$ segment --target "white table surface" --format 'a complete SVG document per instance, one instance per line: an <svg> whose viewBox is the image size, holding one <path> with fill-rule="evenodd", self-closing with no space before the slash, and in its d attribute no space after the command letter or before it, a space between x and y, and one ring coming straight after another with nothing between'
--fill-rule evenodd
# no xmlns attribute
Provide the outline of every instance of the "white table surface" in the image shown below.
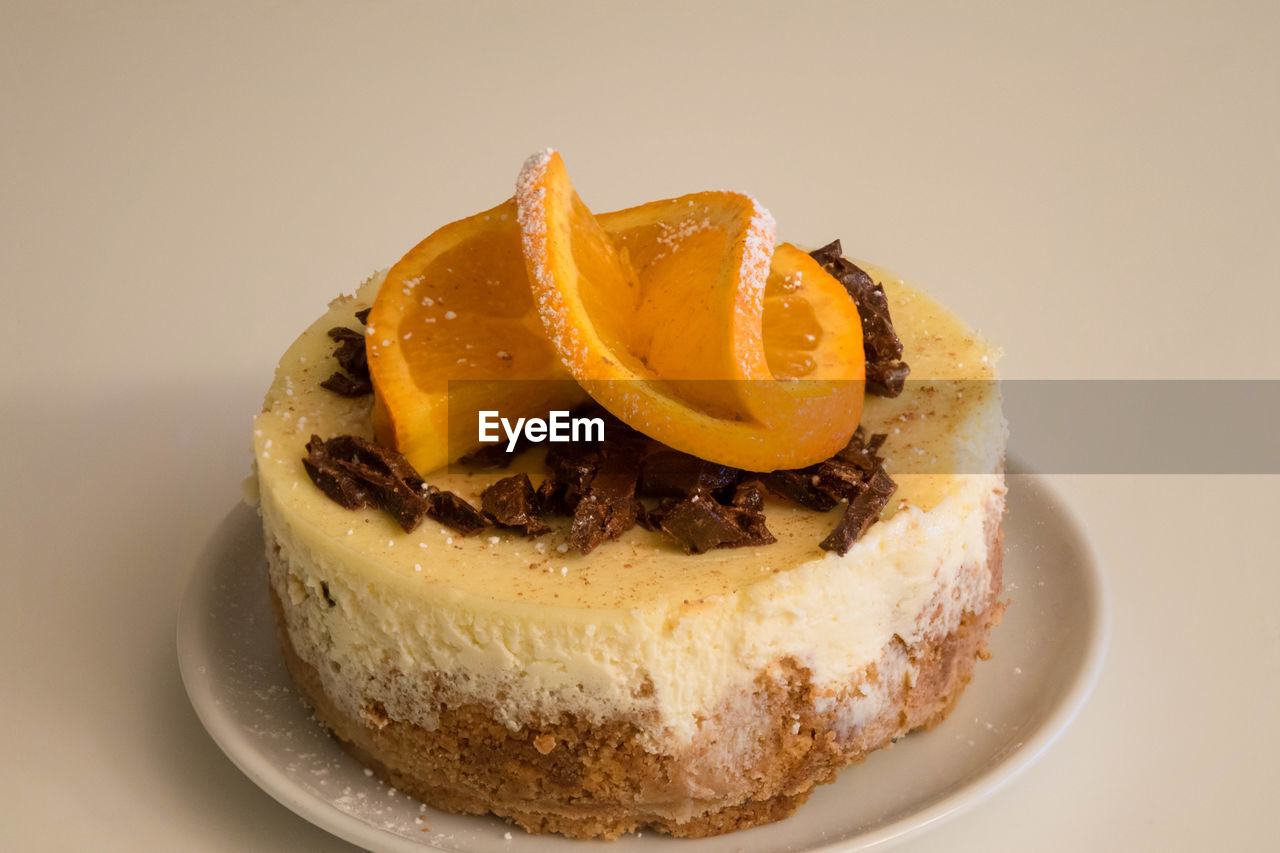
<svg viewBox="0 0 1280 853"><path fill-rule="evenodd" d="M506 198L524 155L549 144L561 149L585 198L600 210L706 188L744 188L773 209L781 237L812 244L840 235L851 253L885 264L923 285L1005 347L1004 375L1021 378L1280 378L1276 323L1280 304L1280 7L1270 3L836 3L570 4L221 3L4 3L0 15L0 282L8 309L1 403L5 564L0 602L0 848L7 850L351 850L286 810L239 773L203 732L181 688L173 644L177 600L201 543L235 502L249 464L248 425L280 352L330 297L391 262L434 227ZM1272 843L1280 787L1280 640L1276 476L1053 476L1107 566L1115 614L1112 650L1095 694L1074 725L1041 761L983 805L903 845L907 851L1249 849Z"/></svg>

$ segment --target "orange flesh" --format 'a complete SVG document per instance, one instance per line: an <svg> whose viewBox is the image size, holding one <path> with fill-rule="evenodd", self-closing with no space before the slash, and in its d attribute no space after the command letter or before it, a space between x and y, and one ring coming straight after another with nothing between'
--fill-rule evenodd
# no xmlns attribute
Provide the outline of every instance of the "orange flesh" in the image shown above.
<svg viewBox="0 0 1280 853"><path fill-rule="evenodd" d="M598 217L599 226L611 236L621 261L632 269L639 283L639 297L629 315L616 321L628 330L627 351L636 361L632 369L698 410L725 420L749 420L751 415L738 382L766 378L766 368L760 352L761 282L744 273L745 241L753 238L772 245L772 231L752 221L757 208L749 198L735 193L707 192L647 204ZM764 264L755 273L762 280Z"/></svg>
<svg viewBox="0 0 1280 853"><path fill-rule="evenodd" d="M419 244L389 271L368 318L372 333L366 337L371 376L375 387L374 427L380 442L400 450L421 473L432 471L481 446L477 439L477 411L495 408L508 418L539 416L554 408L570 408L583 399L542 330L529 289L512 200L490 210L442 227Z"/></svg>

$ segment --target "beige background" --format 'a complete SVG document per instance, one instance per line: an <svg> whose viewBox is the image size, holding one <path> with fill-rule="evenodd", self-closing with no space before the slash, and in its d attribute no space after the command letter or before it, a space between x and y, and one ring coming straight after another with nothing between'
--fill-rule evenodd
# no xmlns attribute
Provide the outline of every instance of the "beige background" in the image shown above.
<svg viewBox="0 0 1280 853"><path fill-rule="evenodd" d="M8 308L2 372L4 585L0 593L0 848L26 850L349 850L293 815L239 774L201 730L180 685L172 640L177 600L200 544L235 501L248 466L247 426L279 352L332 295L393 260L434 227L505 198L524 155L547 144L561 148L587 201L601 210L702 188L744 188L773 209L782 237L812 244L840 235L851 252L893 268L928 288L1006 348L1005 375L1026 378L1279 378L1280 160L1280 16L1274 3L791 3L496 5L245 3L4 4L0 13L0 282ZM1279 778L1276 477L1054 477L1105 561L1116 607L1112 650L1095 695L1072 728L1038 764L983 805L903 846L910 851L1247 848L1272 838Z"/></svg>

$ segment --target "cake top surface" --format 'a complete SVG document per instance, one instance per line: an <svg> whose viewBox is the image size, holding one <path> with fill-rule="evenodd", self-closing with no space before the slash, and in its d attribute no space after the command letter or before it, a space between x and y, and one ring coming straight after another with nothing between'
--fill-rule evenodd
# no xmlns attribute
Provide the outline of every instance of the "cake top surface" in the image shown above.
<svg viewBox="0 0 1280 853"><path fill-rule="evenodd" d="M768 525L777 543L690 555L659 534L635 527L584 557L566 546L567 521L552 520L552 533L531 540L515 530L490 529L468 538L428 518L407 534L389 516L375 509L348 510L331 501L311 483L301 463L309 437L348 434L371 438L370 398L346 399L318 386L335 369L327 330L335 326L361 327L354 313L371 305L382 278L372 277L352 297L340 298L285 352L255 425L254 446L264 511L310 528L308 542L325 542L319 558L367 575L371 583L393 583L402 590L435 596L478 595L497 603L538 604L559 608L644 608L657 603L680 612L694 610L771 576L840 557L820 550L817 544L834 525L843 507L822 514L770 498L766 509ZM905 391L897 398L868 396L861 420L866 430L889 435L880 454L899 487L882 517L886 521L901 512L928 512L960 494L968 474L996 472L1002 459L1005 429L993 373L998 351L932 299L875 266L859 264L884 286L912 373ZM500 477L526 470L536 485L542 476L543 444L519 456L509 470L422 472L429 483L478 504L480 491ZM867 537L848 556L876 546L877 537Z"/></svg>

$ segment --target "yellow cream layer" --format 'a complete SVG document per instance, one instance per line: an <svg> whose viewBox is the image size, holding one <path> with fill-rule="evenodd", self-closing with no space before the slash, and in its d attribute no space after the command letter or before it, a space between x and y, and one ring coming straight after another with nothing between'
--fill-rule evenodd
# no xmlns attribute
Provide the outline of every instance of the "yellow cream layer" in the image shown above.
<svg viewBox="0 0 1280 853"><path fill-rule="evenodd" d="M382 277L371 278L352 298L341 298L286 351L254 427L257 478L265 530L282 548L277 589L287 590L292 630L307 632L295 645L321 649L325 660L313 660L334 696L353 714L370 686L394 672L401 683L382 698L389 715L431 727L435 724L414 702L411 682L432 672L456 676L469 699L489 703L513 729L532 717L571 712L592 720L642 718L653 743L691 742L706 711L788 655L810 669L817 685L846 683L874 660L895 633L909 643L918 638L920 611L942 591L943 612L931 615L930 630L954 628L963 609L981 599L982 580L960 570L987 563L986 517L1003 499L1002 463L1006 432L997 386L991 380L997 354L988 344L926 296L869 265L866 270L884 284L913 375L906 392L896 400L869 396L862 421L868 431L890 434L882 453L900 487L885 515L843 558L817 547L843 512L817 513L770 499L765 512L777 544L689 556L658 534L638 528L582 557L564 547L566 526L536 540L494 529L467 539L429 519L406 534L382 511L342 509L313 486L300 463L310 434L371 436L368 398L349 401L317 386L336 369L327 329L337 325L361 328L353 313L371 304ZM427 472L427 481L477 502L480 490L506 472L447 473ZM537 476L542 452L534 450L517 463Z"/></svg>

